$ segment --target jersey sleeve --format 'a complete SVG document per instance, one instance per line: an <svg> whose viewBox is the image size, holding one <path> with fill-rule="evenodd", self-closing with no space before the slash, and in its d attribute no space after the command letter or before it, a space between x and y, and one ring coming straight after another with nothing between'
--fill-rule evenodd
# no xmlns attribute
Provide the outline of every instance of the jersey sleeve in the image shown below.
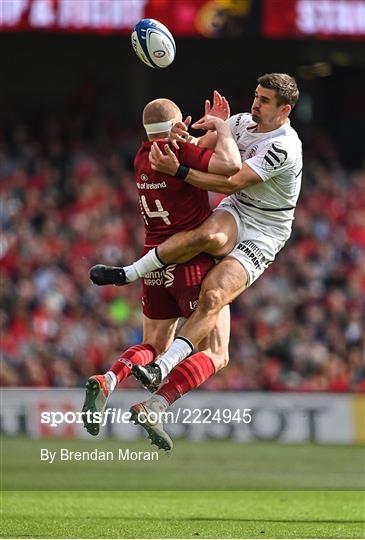
<svg viewBox="0 0 365 540"><path fill-rule="evenodd" d="M267 144L262 146L257 154L251 158L245 160L245 163L260 176L261 179L265 182L277 174L287 170L293 165L293 156L289 146L282 140L272 140Z"/></svg>
<svg viewBox="0 0 365 540"><path fill-rule="evenodd" d="M208 171L209 162L213 154L213 150L211 149L199 147L190 143L186 142L187 143L181 143L178 153L178 158L181 164L194 169L199 170L206 172Z"/></svg>

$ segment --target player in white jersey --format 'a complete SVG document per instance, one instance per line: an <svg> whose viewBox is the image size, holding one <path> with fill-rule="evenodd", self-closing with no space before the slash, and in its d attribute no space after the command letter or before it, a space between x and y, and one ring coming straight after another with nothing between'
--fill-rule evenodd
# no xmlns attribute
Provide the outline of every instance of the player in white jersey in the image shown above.
<svg viewBox="0 0 365 540"><path fill-rule="evenodd" d="M286 241L290 235L292 222L294 218L294 209L300 192L302 165L302 157L301 142L289 121L282 126L272 131L262 133L255 130L257 124L253 120L252 114L245 113L232 116L228 121L233 136L238 146L243 162L259 175L262 181L253 185L246 187L232 195L230 199L246 221L251 219L255 221L259 229L265 233L268 225L275 233L275 237L281 240Z"/></svg>
<svg viewBox="0 0 365 540"><path fill-rule="evenodd" d="M194 348L214 327L219 313L223 306L231 302L258 278L271 263L290 235L294 212L301 185L302 155L301 143L288 118L299 96L295 79L286 74L274 73L259 77L251 112L234 116L228 120L233 137L241 151L242 167L237 174L229 178L193 170L180 165L170 148L166 145L164 155L156 145L152 146L150 159L153 168L173 176L177 176L197 187L231 195L224 199L213 214L197 229L176 234L130 266L124 268L125 284L167 264L185 262L202 251L218 257L223 257L222 261L212 269L204 279L197 308L181 328L177 337L171 346L159 359L145 367L137 366L131 371L144 385L159 384L177 364L192 353ZM192 126L198 129L213 130L214 126L209 115L221 116L223 122L230 112L223 99L220 107L216 105L213 109L206 105L206 116ZM209 132L196 143L206 146L215 142L215 133ZM185 126L181 123L175 127L176 138L181 141L186 139Z"/></svg>

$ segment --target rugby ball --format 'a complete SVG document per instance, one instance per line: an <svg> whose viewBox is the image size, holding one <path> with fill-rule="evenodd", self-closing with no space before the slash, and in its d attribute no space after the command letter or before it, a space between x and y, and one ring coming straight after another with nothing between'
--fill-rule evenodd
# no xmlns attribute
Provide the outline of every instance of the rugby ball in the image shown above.
<svg viewBox="0 0 365 540"><path fill-rule="evenodd" d="M147 18L139 21L135 26L131 35L131 39L133 48L140 60L150 67L159 69L168 67L174 60L176 52L176 48L174 39L171 33L163 24L156 20Z"/></svg>

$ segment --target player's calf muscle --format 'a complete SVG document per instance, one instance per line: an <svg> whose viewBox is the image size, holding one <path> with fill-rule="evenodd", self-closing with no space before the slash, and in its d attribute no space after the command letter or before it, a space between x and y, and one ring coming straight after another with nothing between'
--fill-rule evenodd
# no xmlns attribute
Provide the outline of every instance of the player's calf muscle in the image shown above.
<svg viewBox="0 0 365 540"><path fill-rule="evenodd" d="M225 367L226 367L229 361L228 340L229 336L220 336L218 326L219 328L219 322L212 331L198 346L198 350L204 352L213 362L216 373Z"/></svg>
<svg viewBox="0 0 365 540"><path fill-rule="evenodd" d="M224 368L229 363L229 347L230 325L230 311L229 306L225 306L218 315L216 324L212 331L198 344L197 348L211 358L216 372L217 372Z"/></svg>

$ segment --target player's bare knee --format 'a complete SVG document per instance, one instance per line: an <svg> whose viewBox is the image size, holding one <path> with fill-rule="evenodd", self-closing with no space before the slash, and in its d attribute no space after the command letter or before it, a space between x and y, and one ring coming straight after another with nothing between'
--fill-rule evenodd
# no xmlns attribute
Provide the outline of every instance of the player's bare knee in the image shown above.
<svg viewBox="0 0 365 540"><path fill-rule="evenodd" d="M218 232L214 233L210 232L210 233L206 235L206 240L205 244L206 248L206 251L213 254L218 251L222 249L226 245L227 241L227 237L224 233Z"/></svg>
<svg viewBox="0 0 365 540"><path fill-rule="evenodd" d="M208 253L217 251L221 249L226 245L227 241L227 234L218 231L216 232L212 231L210 227L209 228L202 226L194 231L191 237L190 241L191 247L200 247L204 251L208 252Z"/></svg>

